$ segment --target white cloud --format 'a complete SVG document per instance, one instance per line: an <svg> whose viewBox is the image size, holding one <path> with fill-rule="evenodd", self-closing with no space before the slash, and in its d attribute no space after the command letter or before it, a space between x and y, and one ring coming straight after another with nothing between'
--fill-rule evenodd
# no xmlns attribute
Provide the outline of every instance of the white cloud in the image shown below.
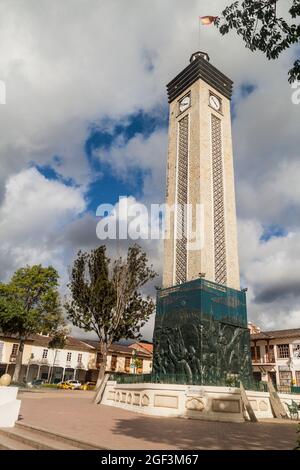
<svg viewBox="0 0 300 470"><path fill-rule="evenodd" d="M163 248L162 231L159 232L160 228L158 215L154 210L151 216L152 208L140 202L135 197L132 196L128 197L122 197L111 209L109 215L104 215L104 210L97 212L99 216L98 223L96 230L98 240L98 244L106 244L111 256L115 256L116 248L118 252L117 256L126 256L128 246L137 242L147 254L157 273L162 273ZM155 239L151 240L152 230L159 234ZM125 237L119 236L121 232ZM154 283L157 284L157 278Z"/></svg>
<svg viewBox="0 0 300 470"><path fill-rule="evenodd" d="M49 181L34 168L30 168L10 177L6 184L4 200L0 212L0 258L4 261L1 265L1 274L2 278L13 270L25 264L41 263L45 264L56 263L64 272L63 263L65 259L64 246L60 245L59 240L66 225L85 210L85 202L82 194L79 189L74 189L56 181ZM7 274L4 269L7 263L10 269Z"/></svg>
<svg viewBox="0 0 300 470"><path fill-rule="evenodd" d="M299 323L300 299L299 283L300 269L300 231L280 237L273 237L266 241L260 241L264 229L254 220L239 221L240 262L243 284L249 288L248 297L248 314L251 320L266 329L297 327Z"/></svg>
<svg viewBox="0 0 300 470"><path fill-rule="evenodd" d="M103 117L118 118L142 109L149 111L158 100L164 99L164 83L170 75L167 57L172 55L172 39L189 15L181 3L167 0L163 3L156 0L150 4L144 0L106 2L97 0L81 0L47 1L21 0L17 1L3 0L0 6L0 75L7 85L7 105L0 108L0 118L2 135L0 147L3 162L2 175L8 175L23 167L30 158L42 163L49 162L54 154L64 155L64 166L60 168L64 175L71 176L84 183L92 176L83 154L83 145L88 132L88 124ZM176 7L176 16L171 22L170 13ZM155 69L149 74L152 61ZM189 34L186 39L187 47Z"/></svg>

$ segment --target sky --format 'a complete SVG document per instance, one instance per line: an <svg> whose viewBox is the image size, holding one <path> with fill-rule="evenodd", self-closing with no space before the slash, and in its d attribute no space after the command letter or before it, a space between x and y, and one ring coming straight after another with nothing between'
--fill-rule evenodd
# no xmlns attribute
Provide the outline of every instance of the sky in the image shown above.
<svg viewBox="0 0 300 470"><path fill-rule="evenodd" d="M230 0L63 0L0 0L0 78L6 85L6 104L0 104L0 280L5 283L17 268L26 264L53 265L60 272L62 293L66 292L69 270L78 249L89 250L101 244L96 235L97 218L96 209L102 203L118 204L119 196L126 196L129 202L163 203L165 194L168 117L168 106L165 85L188 64L191 53L200 49L209 53L212 63L235 82L232 103L234 155L241 277L241 285L248 288L248 319L264 329L278 329L300 327L300 190L299 125L300 105L292 102L293 90L287 80L288 69L300 54L297 45L280 56L279 60L270 62L260 53L251 53L233 33L222 38L215 27L198 27L198 17L202 15L218 15ZM160 241L140 240L159 275L154 284L161 284L163 246ZM106 244L113 255L125 253L128 241L111 241ZM154 316L144 328L145 339L151 339ZM154 285L150 285L147 292L154 295ZM82 334L74 328L73 334Z"/></svg>

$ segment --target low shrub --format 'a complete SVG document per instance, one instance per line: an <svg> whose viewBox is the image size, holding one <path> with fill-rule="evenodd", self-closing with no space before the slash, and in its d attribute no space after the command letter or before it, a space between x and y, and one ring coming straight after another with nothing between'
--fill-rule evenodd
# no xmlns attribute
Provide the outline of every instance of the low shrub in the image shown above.
<svg viewBox="0 0 300 470"><path fill-rule="evenodd" d="M41 387L44 388L53 388L57 389L57 387L58 389L57 384L49 384L45 383L44 385L43 383Z"/></svg>

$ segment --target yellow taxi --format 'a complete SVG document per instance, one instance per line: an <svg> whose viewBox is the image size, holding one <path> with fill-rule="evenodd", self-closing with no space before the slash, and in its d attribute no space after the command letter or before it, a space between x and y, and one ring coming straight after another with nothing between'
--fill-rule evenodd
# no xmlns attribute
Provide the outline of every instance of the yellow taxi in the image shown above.
<svg viewBox="0 0 300 470"><path fill-rule="evenodd" d="M57 388L61 389L68 390L72 389L72 385L69 383L65 381L66 382L61 382L57 384Z"/></svg>
<svg viewBox="0 0 300 470"><path fill-rule="evenodd" d="M80 388L80 390L95 390L96 384L96 382L87 382L83 384L82 384Z"/></svg>
<svg viewBox="0 0 300 470"><path fill-rule="evenodd" d="M58 383L59 388L66 389L75 390L79 390L82 384L77 380L69 380L62 382L59 385Z"/></svg>

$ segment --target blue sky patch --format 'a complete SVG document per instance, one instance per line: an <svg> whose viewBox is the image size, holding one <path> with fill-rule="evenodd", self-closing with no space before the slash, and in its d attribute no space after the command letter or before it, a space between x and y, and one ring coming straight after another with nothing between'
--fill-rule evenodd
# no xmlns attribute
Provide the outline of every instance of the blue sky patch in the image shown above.
<svg viewBox="0 0 300 470"><path fill-rule="evenodd" d="M109 126L104 122L98 126L96 125L90 127L90 135L87 140L85 146L86 153L90 161L91 161L94 151L102 148L108 150L113 144L116 139L121 136L124 138L124 142L126 143L136 135L141 133L146 138L150 136L157 128L166 128L168 124L168 113L167 109L160 115L153 115L140 111L128 117L125 121L120 124L116 123L116 126L111 125L111 130L107 130Z"/></svg>
<svg viewBox="0 0 300 470"><path fill-rule="evenodd" d="M257 85L256 84L248 83L242 83L235 91L232 98L231 105L231 109L232 119L234 120L237 116L237 106L239 102L240 101L245 99L249 96L257 89Z"/></svg>
<svg viewBox="0 0 300 470"><path fill-rule="evenodd" d="M255 84L247 83L241 85L239 90L240 92L240 96L244 99L246 98L254 92L257 88L257 87Z"/></svg>
<svg viewBox="0 0 300 470"><path fill-rule="evenodd" d="M113 174L112 170L105 165L106 168L104 176L100 177L90 184L88 192L86 194L88 210L95 213L98 206L103 203L116 204L119 200L119 196L134 196L137 200L142 196L143 182L145 173L138 169L134 169L131 180L125 182L121 180Z"/></svg>
<svg viewBox="0 0 300 470"><path fill-rule="evenodd" d="M155 65L154 64L156 55L155 51L147 49L144 49L142 56L144 61L145 69L146 67L147 72L152 73L155 67Z"/></svg>
<svg viewBox="0 0 300 470"><path fill-rule="evenodd" d="M260 241L262 242L266 242L272 238L279 238L287 236L287 232L284 227L274 224L273 225L263 226L264 230L262 236L260 237Z"/></svg>
<svg viewBox="0 0 300 470"><path fill-rule="evenodd" d="M35 167L46 179L54 181L58 181L68 186L76 187L77 186L75 182L72 178L66 178L64 177L59 173L50 165L37 165L36 163L32 162L30 166Z"/></svg>
<svg viewBox="0 0 300 470"><path fill-rule="evenodd" d="M123 122L114 124L109 122L103 122L98 125L91 126L90 131L90 135L86 141L85 148L86 154L94 174L98 175L90 185L88 193L86 194L88 202L88 210L95 212L99 204L106 203L114 204L119 201L119 196L133 196L138 199L142 196L144 179L148 172L137 167L130 169L131 175L125 181L114 173L108 162L99 161L99 159L93 154L101 149L108 151L113 146L115 141L121 137L123 138L124 146L139 133L146 139L158 128L166 128L168 124L168 108L159 115L149 114L142 111L129 116Z"/></svg>

